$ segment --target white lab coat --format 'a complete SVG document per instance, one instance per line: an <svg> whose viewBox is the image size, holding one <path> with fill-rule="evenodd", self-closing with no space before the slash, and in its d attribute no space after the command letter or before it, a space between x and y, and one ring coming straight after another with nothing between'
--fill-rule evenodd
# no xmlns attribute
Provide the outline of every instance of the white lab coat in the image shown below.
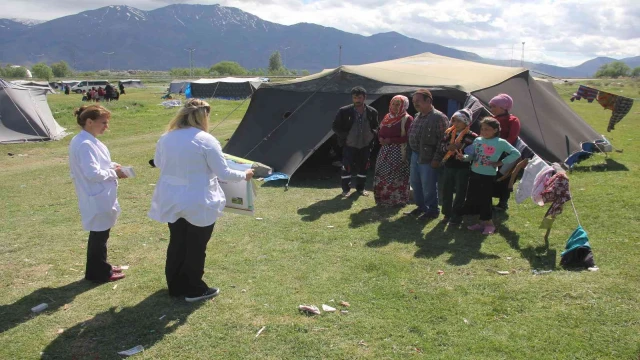
<svg viewBox="0 0 640 360"><path fill-rule="evenodd" d="M83 130L72 139L69 146L69 161L72 179L74 183L81 215L83 228L89 231L104 231L114 226L121 211L117 198L117 175L110 157L110 152L104 144L88 132Z"/></svg>
<svg viewBox="0 0 640 360"><path fill-rule="evenodd" d="M157 182L148 216L155 221L166 223L172 223L181 218L196 226L205 227L214 223L221 215L226 203L225 195L218 183L218 178L224 181L236 182L246 179L245 172L230 169L227 165L219 142L210 134L197 128L190 127L171 131L163 135L158 141L154 158L155 165L160 169L160 177Z"/></svg>

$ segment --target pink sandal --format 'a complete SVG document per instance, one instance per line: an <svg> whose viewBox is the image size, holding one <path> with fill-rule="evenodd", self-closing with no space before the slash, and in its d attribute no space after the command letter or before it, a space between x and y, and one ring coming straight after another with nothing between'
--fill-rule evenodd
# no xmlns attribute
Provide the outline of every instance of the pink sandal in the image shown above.
<svg viewBox="0 0 640 360"><path fill-rule="evenodd" d="M484 227L483 235L491 235L495 233L496 227L492 225L491 225Z"/></svg>

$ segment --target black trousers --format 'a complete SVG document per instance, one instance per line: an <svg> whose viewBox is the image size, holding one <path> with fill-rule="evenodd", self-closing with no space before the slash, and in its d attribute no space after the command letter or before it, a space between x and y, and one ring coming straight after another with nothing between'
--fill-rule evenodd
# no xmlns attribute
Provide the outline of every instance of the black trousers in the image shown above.
<svg viewBox="0 0 640 360"><path fill-rule="evenodd" d="M496 180L493 187L493 197L498 197L500 205L508 204L508 201L510 198L512 190L508 188L509 178L502 181L496 181L503 175L497 174L495 180Z"/></svg>
<svg viewBox="0 0 640 360"><path fill-rule="evenodd" d="M493 184L496 176L478 174L472 171L471 170L467 191L466 200L463 207L459 212L459 215L480 215L479 219L482 221L487 221L492 220L492 204Z"/></svg>
<svg viewBox="0 0 640 360"><path fill-rule="evenodd" d="M206 255L206 248L215 224L204 227L199 227L192 224L183 218L179 218L176 222L168 224L170 232L170 239L167 254L165 272L169 292L171 296L200 296L210 287L202 280Z"/></svg>
<svg viewBox="0 0 640 360"><path fill-rule="evenodd" d="M371 150L370 146L359 149L353 147L345 146L343 149L343 155L341 177L341 185L344 192L350 191L351 187L351 180L353 176L357 176L356 187L356 191L363 191L365 187L367 173L370 163L369 159Z"/></svg>
<svg viewBox="0 0 640 360"><path fill-rule="evenodd" d="M107 242L109 238L110 229L98 232L94 231L90 231L88 240L87 253L87 257L85 273L85 279L94 282L107 282L112 274L112 266L107 261Z"/></svg>

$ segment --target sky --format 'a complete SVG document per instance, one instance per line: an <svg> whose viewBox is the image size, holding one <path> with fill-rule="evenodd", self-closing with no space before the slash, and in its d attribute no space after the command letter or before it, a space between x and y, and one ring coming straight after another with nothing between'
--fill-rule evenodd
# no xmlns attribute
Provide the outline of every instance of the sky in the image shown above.
<svg viewBox="0 0 640 360"><path fill-rule="evenodd" d="M410 1L372 0L196 0L3 0L0 18L26 18L47 20L109 5L127 5L143 10L151 10L175 3L214 4L235 7L272 22L288 25L303 22L313 23L363 35L394 31L416 39L472 52L487 58L521 60L524 46L524 60L563 66L574 66L598 56L606 56L618 59L640 55L640 0L416 0Z"/></svg>

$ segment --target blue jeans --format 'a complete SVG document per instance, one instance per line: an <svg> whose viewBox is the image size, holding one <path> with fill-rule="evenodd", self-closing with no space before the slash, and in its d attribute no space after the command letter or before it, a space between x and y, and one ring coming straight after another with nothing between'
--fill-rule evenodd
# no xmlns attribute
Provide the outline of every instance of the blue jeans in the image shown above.
<svg viewBox="0 0 640 360"><path fill-rule="evenodd" d="M432 168L430 164L419 164L418 162L419 154L413 151L411 155L410 174L410 184L413 190L413 195L416 206L426 213L434 213L439 214L438 201L438 189L437 185L438 179L438 169Z"/></svg>

